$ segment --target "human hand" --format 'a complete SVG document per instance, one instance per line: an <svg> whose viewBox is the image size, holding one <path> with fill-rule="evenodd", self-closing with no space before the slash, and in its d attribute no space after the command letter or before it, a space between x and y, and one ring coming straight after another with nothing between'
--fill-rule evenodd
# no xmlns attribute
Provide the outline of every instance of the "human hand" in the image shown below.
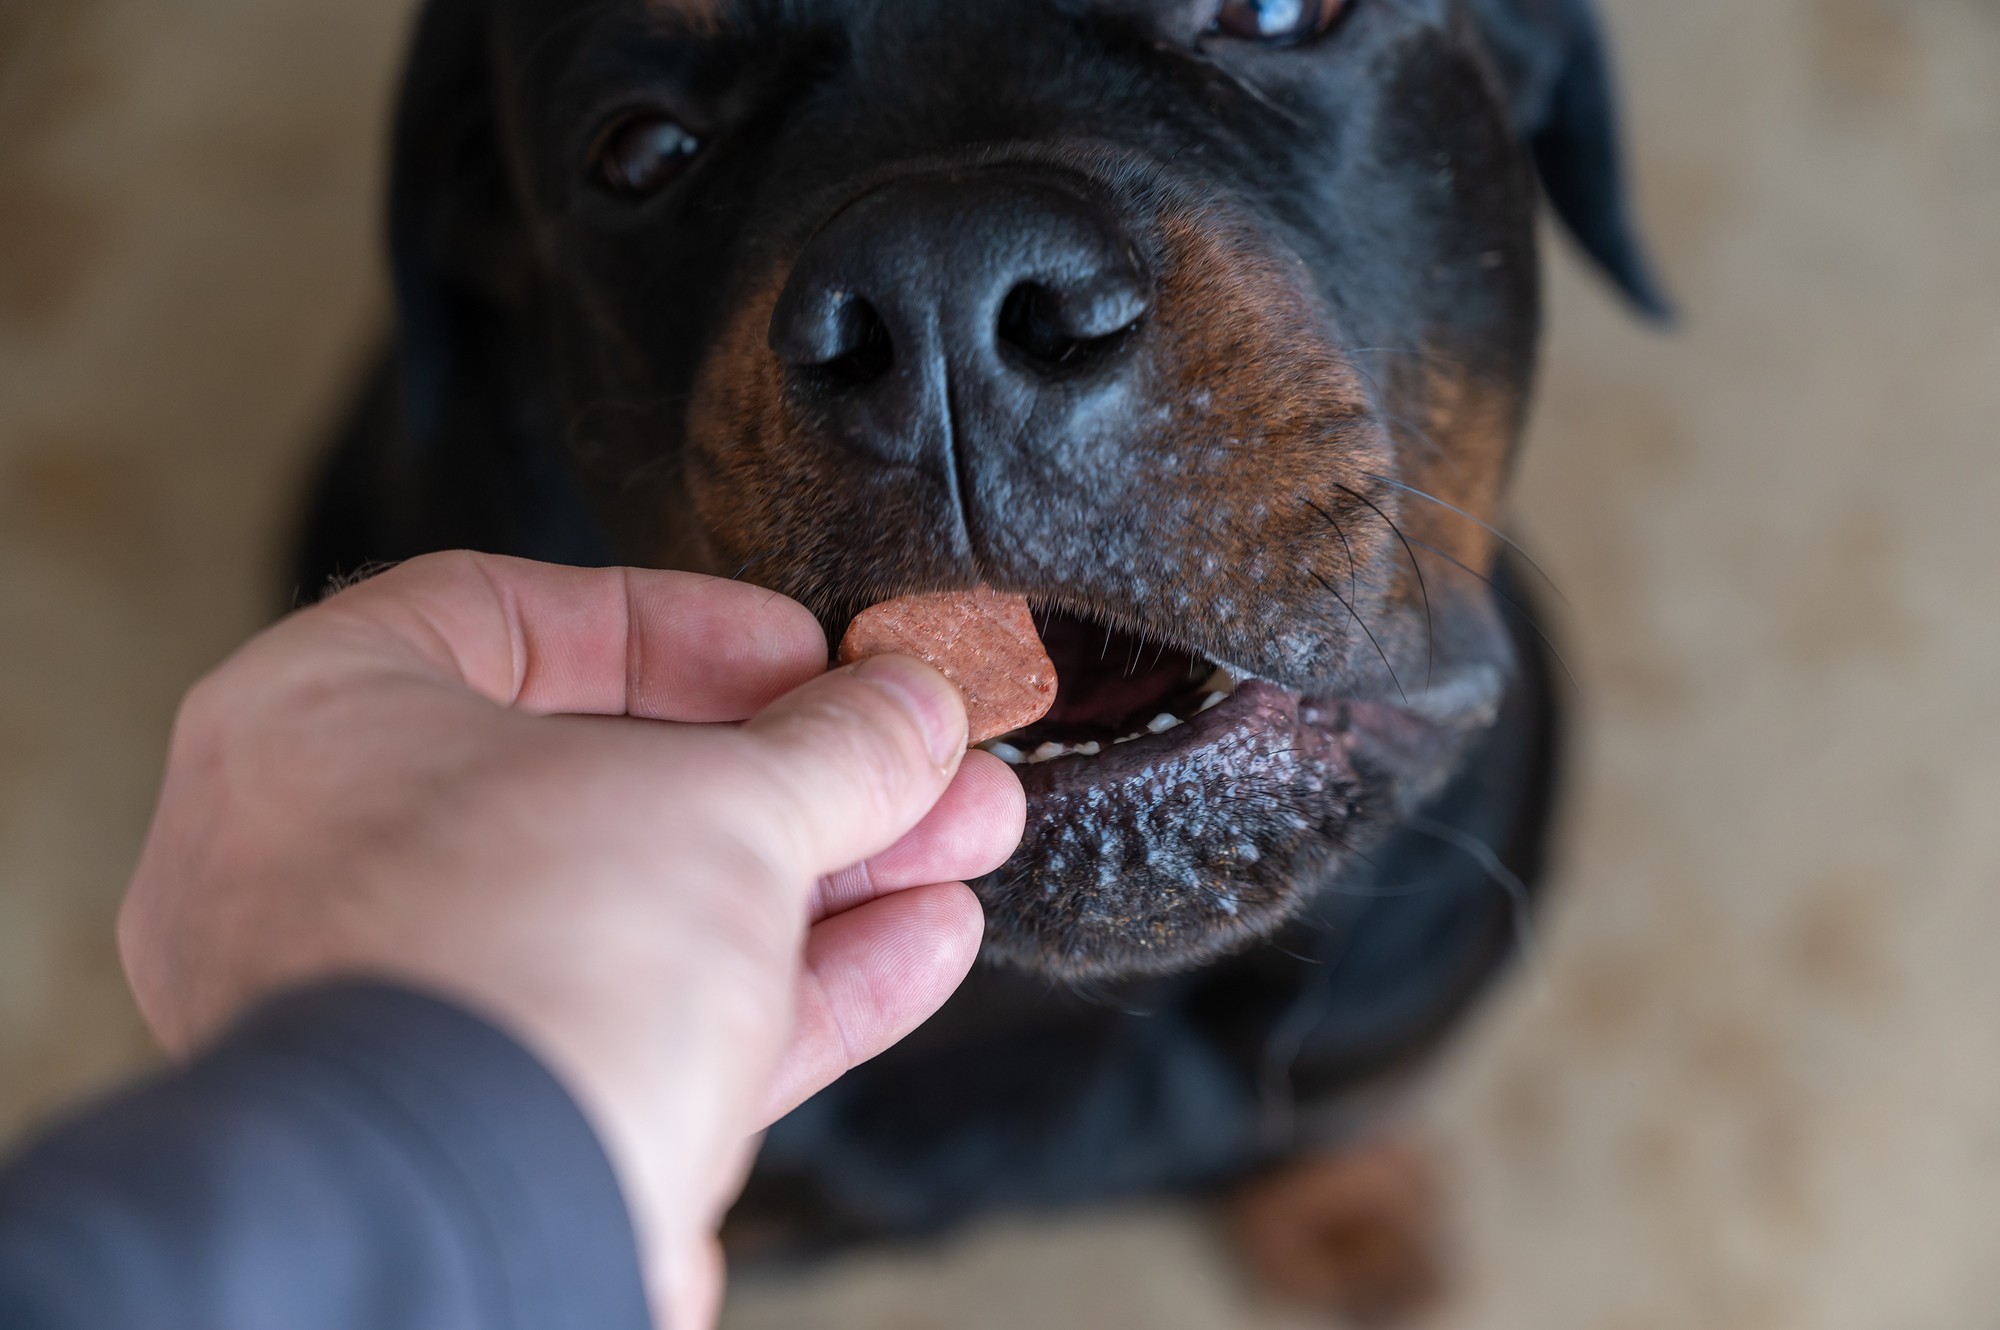
<svg viewBox="0 0 2000 1330"><path fill-rule="evenodd" d="M711 1323L722 1287L714 1230L748 1166L753 1133L840 1074L893 1044L935 1010L964 977L980 942L981 910L960 880L995 869L1020 840L1024 798L1011 771L984 753L964 754L965 720L958 692L926 665L891 657L828 674L822 629L803 607L766 591L692 575L570 569L464 554L418 559L293 617L255 640L189 693L176 726L159 808L120 920L120 948L141 1010L168 1050L185 1056L275 992L332 977L375 976L439 992L507 1027L557 1071L598 1127L630 1200L657 1305L677 1328Z"/></svg>

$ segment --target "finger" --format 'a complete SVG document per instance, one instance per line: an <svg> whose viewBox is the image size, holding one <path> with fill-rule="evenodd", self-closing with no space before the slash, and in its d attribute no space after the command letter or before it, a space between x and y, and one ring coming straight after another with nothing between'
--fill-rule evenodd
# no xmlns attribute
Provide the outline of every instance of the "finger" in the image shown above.
<svg viewBox="0 0 2000 1330"><path fill-rule="evenodd" d="M759 1128L785 1114L850 1070L893 1046L935 1013L964 980L976 957L984 928L979 900L962 884L950 883L917 888L877 900L817 925L808 939L793 1034L773 1083Z"/></svg>
<svg viewBox="0 0 2000 1330"><path fill-rule="evenodd" d="M938 803L909 834L881 855L822 879L812 903L810 917L816 922L886 894L932 883L976 879L1001 867L1018 847L1024 830L1026 806L1022 785L1010 766L985 752L968 752L954 780Z"/></svg>
<svg viewBox="0 0 2000 1330"><path fill-rule="evenodd" d="M826 669L827 643L819 623L803 606L771 591L701 575L636 569L580 569L494 556L457 552L411 560L305 613L384 631L388 641L500 703L539 713L625 715L688 722L741 721Z"/></svg>
<svg viewBox="0 0 2000 1330"><path fill-rule="evenodd" d="M940 673L913 659L889 655L834 671L801 687L749 720L709 772L705 787L715 811L747 845L754 846L785 879L805 886L836 870L884 852L914 828L941 798L964 757L966 719L961 694Z"/></svg>
<svg viewBox="0 0 2000 1330"><path fill-rule="evenodd" d="M681 1251L655 1256L646 1271L655 1324L666 1327L715 1327L719 1320L726 1283L726 1261L719 1241L711 1235L703 1235L684 1244Z"/></svg>

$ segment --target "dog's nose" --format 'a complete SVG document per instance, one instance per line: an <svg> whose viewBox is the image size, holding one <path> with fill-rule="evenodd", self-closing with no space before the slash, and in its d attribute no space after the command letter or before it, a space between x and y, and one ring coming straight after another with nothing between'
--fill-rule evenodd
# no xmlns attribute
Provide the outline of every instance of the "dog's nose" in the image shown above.
<svg viewBox="0 0 2000 1330"><path fill-rule="evenodd" d="M868 192L832 218L806 246L774 310L769 342L821 415L849 445L888 461L913 462L941 443L976 448L981 439L1005 439L1091 396L1121 373L1124 352L1151 308L1151 284L1135 246L1107 211L1059 182L1001 170L908 179Z"/></svg>

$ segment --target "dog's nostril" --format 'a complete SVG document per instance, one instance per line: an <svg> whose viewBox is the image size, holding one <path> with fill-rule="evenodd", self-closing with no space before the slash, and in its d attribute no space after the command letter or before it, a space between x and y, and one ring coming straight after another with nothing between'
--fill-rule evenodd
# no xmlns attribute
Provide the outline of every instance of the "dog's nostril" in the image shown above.
<svg viewBox="0 0 2000 1330"><path fill-rule="evenodd" d="M999 341L1042 369L1076 369L1121 342L1141 321L1150 305L1136 282L1120 277L1108 278L1061 290L1033 281L1016 284L1002 303L998 331Z"/></svg>
<svg viewBox="0 0 2000 1330"><path fill-rule="evenodd" d="M1059 326L1052 297L1047 288L1035 283L1022 283L1014 288L1004 300L1000 316L999 339L1036 362L1055 365L1065 364L1077 355L1078 341Z"/></svg>
<svg viewBox="0 0 2000 1330"><path fill-rule="evenodd" d="M831 386L843 388L862 387L886 376L893 364L893 345L887 326L872 304L857 296L845 303L840 315L840 335L837 354L814 368Z"/></svg>
<svg viewBox="0 0 2000 1330"><path fill-rule="evenodd" d="M785 362L834 389L863 387L885 376L893 364L894 348L888 328L873 304L854 292L830 291L780 310L774 324L772 346Z"/></svg>

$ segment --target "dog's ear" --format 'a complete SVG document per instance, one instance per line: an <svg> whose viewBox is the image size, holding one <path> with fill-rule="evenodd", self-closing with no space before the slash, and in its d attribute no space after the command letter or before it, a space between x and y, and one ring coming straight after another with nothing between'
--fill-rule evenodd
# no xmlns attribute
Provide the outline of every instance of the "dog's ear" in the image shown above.
<svg viewBox="0 0 2000 1330"><path fill-rule="evenodd" d="M1639 309L1660 321L1672 318L1671 306L1630 215L1612 65L1591 0L1472 0L1472 6L1509 88L1518 129L1531 148L1549 202L1573 236Z"/></svg>
<svg viewBox="0 0 2000 1330"><path fill-rule="evenodd" d="M510 188L500 134L491 59L493 35L490 0L428 0L421 13L403 78L393 135L389 214L389 240L407 428L420 449L436 439L455 403L493 378L495 356L530 283L526 235Z"/></svg>

